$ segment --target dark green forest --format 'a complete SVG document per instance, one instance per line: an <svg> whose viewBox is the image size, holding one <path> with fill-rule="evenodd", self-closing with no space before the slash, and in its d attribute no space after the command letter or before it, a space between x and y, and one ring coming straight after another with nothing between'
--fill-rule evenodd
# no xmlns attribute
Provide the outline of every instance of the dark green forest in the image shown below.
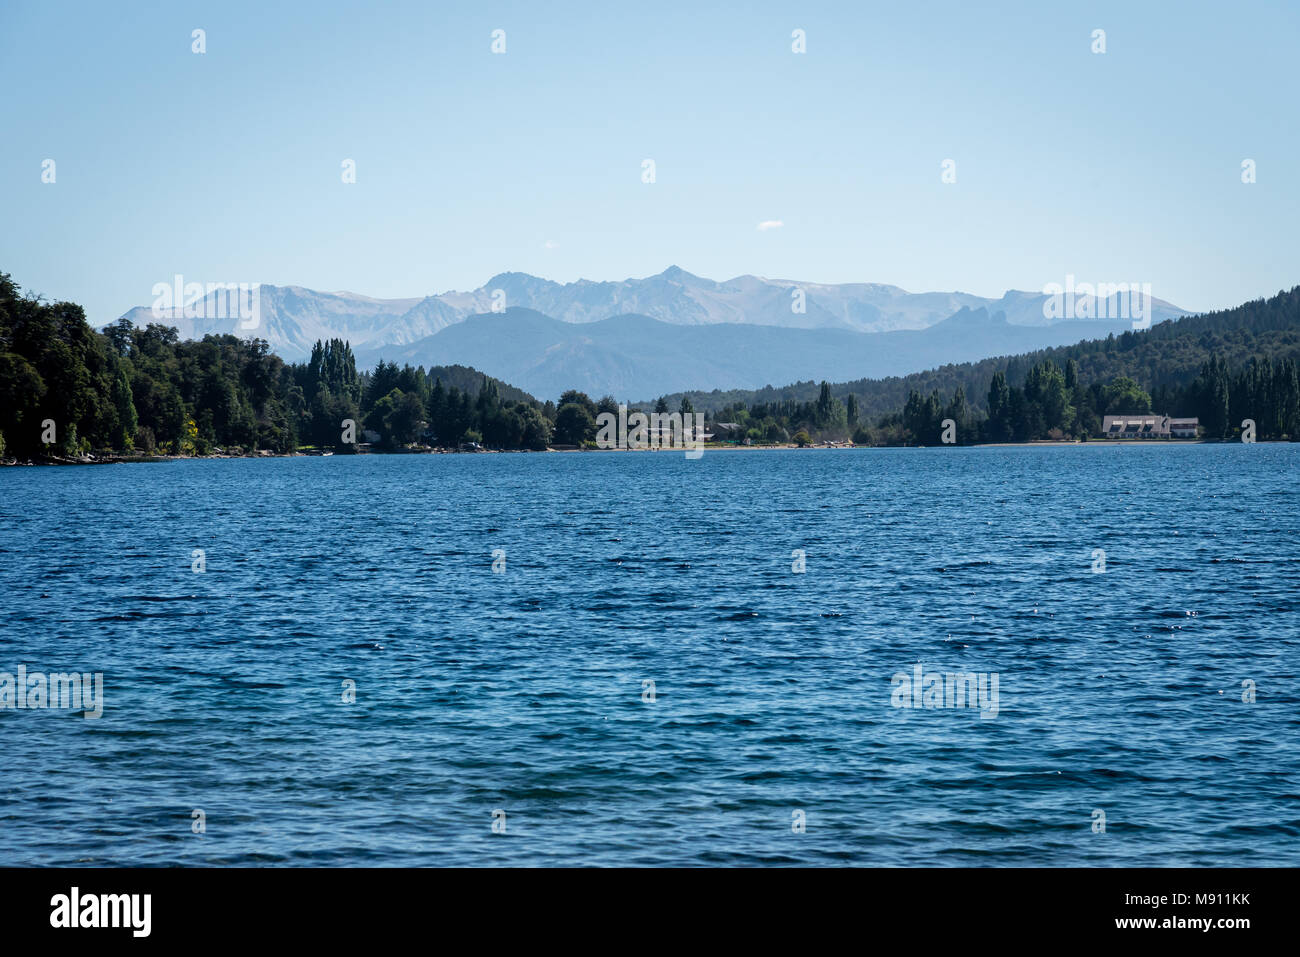
<svg viewBox="0 0 1300 957"><path fill-rule="evenodd" d="M13 457L118 452L187 454L244 453L260 449L283 454L304 446L356 449L344 440L345 420L352 420L357 443L367 429L379 434L380 447L396 448L433 435L509 448L545 448L551 441L555 408L469 368L457 365L426 370L380 363L372 373L358 373L349 344L336 340L317 344L308 362L290 365L270 352L266 342L226 335L181 342L175 329L151 323L141 330L122 319L98 333L89 326L80 305L23 297L9 276L0 272L0 453Z"/></svg>
<svg viewBox="0 0 1300 957"><path fill-rule="evenodd" d="M1269 299L1253 301L1232 309L1163 322L1149 329L1026 354L951 365L906 376L835 384L803 382L777 389L683 393L665 397L667 403L688 402L713 420L739 423L751 439L803 432L814 439L851 436L858 445L936 444L944 418L954 419L959 443L1025 440L1096 436L1104 415L1147 412L1199 418L1206 438L1225 438L1238 433L1242 419L1255 419L1259 438L1300 438L1300 389L1297 385L1297 364L1300 360L1300 286Z"/></svg>
<svg viewBox="0 0 1300 957"><path fill-rule="evenodd" d="M8 275L0 272L0 456L23 458L94 453L243 454L263 450L281 454L308 447L355 451L359 441L392 451L414 444L456 447L468 442L499 449L544 449L552 444L585 445L595 439L597 415L619 407L612 396L594 400L577 390L544 402L476 370L462 366L415 368L381 361L372 372L359 372L348 342L318 342L306 363L285 363L264 342L225 335L181 342L175 329L152 323L141 329L124 320L95 332L78 305L26 297ZM955 421L958 443L1086 437L1097 434L1104 414L1149 412L1200 418L1207 438L1231 438L1245 418L1256 420L1258 438L1300 438L1300 291L1299 287L1270 299L1063 348L951 366L898 378L834 384L810 382L746 393L689 393L659 398L653 411L705 411L718 437L755 444L844 440L871 445L939 444L943 419Z"/></svg>

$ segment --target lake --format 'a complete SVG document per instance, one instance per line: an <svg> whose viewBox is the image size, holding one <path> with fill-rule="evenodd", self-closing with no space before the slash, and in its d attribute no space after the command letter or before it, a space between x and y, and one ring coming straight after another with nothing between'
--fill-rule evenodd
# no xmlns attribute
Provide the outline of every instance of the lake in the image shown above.
<svg viewBox="0 0 1300 957"><path fill-rule="evenodd" d="M6 865L1294 865L1300 862L1298 445L1226 444L709 452L694 462L675 452L400 456L211 460L116 466L0 469L0 673L102 673L102 717L60 706L0 709L0 821Z"/></svg>

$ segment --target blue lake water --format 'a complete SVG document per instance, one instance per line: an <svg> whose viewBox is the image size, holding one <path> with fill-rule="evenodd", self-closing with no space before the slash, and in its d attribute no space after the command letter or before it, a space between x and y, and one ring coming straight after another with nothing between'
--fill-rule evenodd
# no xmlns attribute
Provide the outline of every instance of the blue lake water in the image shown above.
<svg viewBox="0 0 1300 957"><path fill-rule="evenodd" d="M1294 865L1300 862L1300 562L1299 445L711 452L695 462L673 452L304 458L0 470L0 672L103 672L104 714L96 721L65 709L0 710L0 864L715 865ZM998 675L998 707L896 708L894 675L925 671ZM206 571L192 571L193 550L203 549Z"/></svg>

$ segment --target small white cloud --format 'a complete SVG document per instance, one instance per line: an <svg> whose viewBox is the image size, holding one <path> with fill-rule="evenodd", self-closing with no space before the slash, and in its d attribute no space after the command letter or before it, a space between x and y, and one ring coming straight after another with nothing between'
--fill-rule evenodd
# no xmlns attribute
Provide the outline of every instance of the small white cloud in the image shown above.
<svg viewBox="0 0 1300 957"><path fill-rule="evenodd" d="M558 244L553 240L548 240L543 243L543 248L548 249L553 249L557 248Z"/></svg>
<svg viewBox="0 0 1300 957"><path fill-rule="evenodd" d="M757 227L758 231L767 231L769 230L783 227L784 223L779 220L767 220L759 223Z"/></svg>

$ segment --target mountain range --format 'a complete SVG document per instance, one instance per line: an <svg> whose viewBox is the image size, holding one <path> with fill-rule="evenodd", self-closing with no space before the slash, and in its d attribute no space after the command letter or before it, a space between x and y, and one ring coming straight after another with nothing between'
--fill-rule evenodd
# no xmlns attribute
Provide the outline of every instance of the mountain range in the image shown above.
<svg viewBox="0 0 1300 957"><path fill-rule="evenodd" d="M177 327L183 339L228 332L265 339L287 361L305 361L317 339L348 339L362 368L383 359L416 365L472 365L542 397L570 388L635 400L687 389L754 388L806 378L850 379L898 375L946 364L1066 344L1131 329L1128 319L1046 319L1043 294L1011 290L997 300L964 293L910 293L896 286L869 283L823 284L742 276L719 283L674 267L654 276L617 282L554 282L522 273L501 273L476 290L405 299L379 299L348 292L322 292L297 286L260 285L259 327L242 331L238 319L219 318L213 293L198 308L161 310L139 305L123 315L136 326L160 321ZM1183 316L1186 311L1156 298L1152 301L1152 322Z"/></svg>

